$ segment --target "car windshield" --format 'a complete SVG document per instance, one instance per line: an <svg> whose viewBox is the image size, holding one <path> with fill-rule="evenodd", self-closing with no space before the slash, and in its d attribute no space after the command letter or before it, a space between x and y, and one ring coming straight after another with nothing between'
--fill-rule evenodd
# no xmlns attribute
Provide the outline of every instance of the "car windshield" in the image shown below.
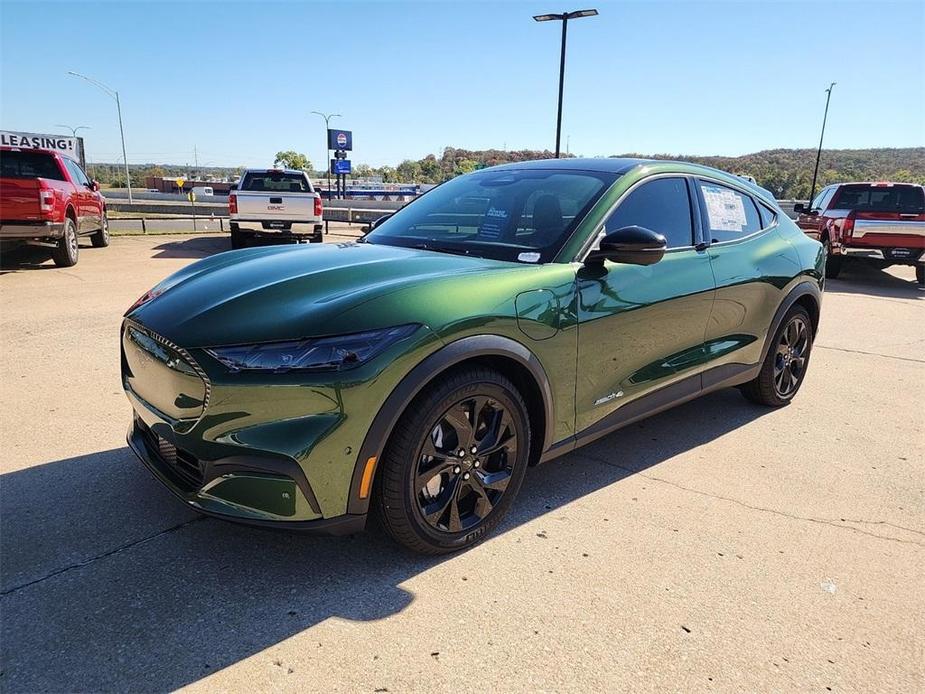
<svg viewBox="0 0 925 694"><path fill-rule="evenodd" d="M551 261L584 216L605 190L619 177L615 174L598 172L524 169L487 170L459 177L439 186L397 212L365 237L366 242L415 248L504 260L535 263Z"/></svg>

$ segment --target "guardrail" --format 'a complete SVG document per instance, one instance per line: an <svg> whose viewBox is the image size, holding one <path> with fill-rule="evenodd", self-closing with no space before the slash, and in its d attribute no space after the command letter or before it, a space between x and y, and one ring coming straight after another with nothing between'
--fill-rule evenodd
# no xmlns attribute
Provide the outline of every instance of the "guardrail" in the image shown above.
<svg viewBox="0 0 925 694"><path fill-rule="evenodd" d="M110 219L110 228L116 233L125 233L138 232L142 234L157 233L172 226L187 228L191 227L193 232L208 231L229 232L230 218L226 215L205 214L201 215L171 215L141 214L133 217L114 217ZM328 224L333 221L353 225L355 224L367 226L384 215L393 213L395 209L343 208L326 209L323 217L325 224L325 233L329 233Z"/></svg>

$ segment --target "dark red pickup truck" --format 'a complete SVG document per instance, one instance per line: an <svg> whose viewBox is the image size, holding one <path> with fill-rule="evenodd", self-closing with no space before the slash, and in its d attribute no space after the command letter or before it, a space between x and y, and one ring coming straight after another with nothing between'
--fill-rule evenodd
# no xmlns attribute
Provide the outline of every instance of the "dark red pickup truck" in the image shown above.
<svg viewBox="0 0 925 694"><path fill-rule="evenodd" d="M54 151L1 147L0 152L0 242L27 243L51 247L55 264L62 267L71 266L77 262L79 250L78 237L89 234L93 247L109 246L109 235L105 201L96 182L91 181L75 161Z"/></svg>
<svg viewBox="0 0 925 694"><path fill-rule="evenodd" d="M797 224L809 235L823 243L828 253L826 276L832 278L837 277L846 259L859 259L884 267L895 265L911 265L915 267L917 283L925 286L925 189L921 185L888 182L837 183L824 188L811 203L808 210L800 203L793 208L799 215Z"/></svg>

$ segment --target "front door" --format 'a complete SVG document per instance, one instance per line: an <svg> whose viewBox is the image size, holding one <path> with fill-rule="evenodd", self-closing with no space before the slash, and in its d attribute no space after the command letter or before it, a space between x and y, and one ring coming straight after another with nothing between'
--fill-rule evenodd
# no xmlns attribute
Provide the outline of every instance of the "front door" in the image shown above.
<svg viewBox="0 0 925 694"><path fill-rule="evenodd" d="M714 281L708 254L693 247L699 242L699 221L695 224L691 195L691 183L683 176L662 176L644 180L625 197L604 224L607 232L635 224L665 235L669 249L662 260L648 267L605 262L603 268L583 267L577 278L579 335L576 398L576 432L582 433L629 403L670 384L688 380L692 391L699 391L699 375L704 363L704 338L714 297Z"/></svg>

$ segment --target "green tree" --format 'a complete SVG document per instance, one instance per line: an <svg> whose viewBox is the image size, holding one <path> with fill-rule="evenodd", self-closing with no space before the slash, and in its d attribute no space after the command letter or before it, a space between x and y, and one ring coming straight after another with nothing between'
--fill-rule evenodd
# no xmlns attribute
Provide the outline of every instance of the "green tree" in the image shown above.
<svg viewBox="0 0 925 694"><path fill-rule="evenodd" d="M290 150L282 151L276 153L274 161L274 166L278 166L282 165L286 168L307 171L312 169L312 164L306 155Z"/></svg>

